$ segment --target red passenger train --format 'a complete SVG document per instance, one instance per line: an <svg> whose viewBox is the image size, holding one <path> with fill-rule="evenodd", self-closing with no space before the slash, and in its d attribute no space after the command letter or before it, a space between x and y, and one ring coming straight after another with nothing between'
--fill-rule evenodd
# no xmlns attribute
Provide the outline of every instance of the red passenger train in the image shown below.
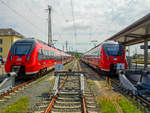
<svg viewBox="0 0 150 113"><path fill-rule="evenodd" d="M103 71L108 72L116 72L116 69L120 68L123 69L127 69L127 63L125 55L125 51L122 45L116 42L104 42L102 43L94 48L93 48L84 54L81 59L86 63L91 65L95 68L97 68Z"/></svg>
<svg viewBox="0 0 150 113"><path fill-rule="evenodd" d="M29 76L35 74L39 72L47 71L48 70L52 67L53 67L55 63L64 63L72 59L72 56L60 50L49 46L45 43L41 41L34 39L21 39L23 40L18 40L11 46L5 65L5 70L8 74L10 72L14 72L14 71L18 73L18 76L24 75Z"/></svg>

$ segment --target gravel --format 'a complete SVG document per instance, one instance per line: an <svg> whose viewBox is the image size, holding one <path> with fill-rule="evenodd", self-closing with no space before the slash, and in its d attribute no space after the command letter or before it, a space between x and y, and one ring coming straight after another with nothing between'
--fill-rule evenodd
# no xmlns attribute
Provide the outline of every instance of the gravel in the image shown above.
<svg viewBox="0 0 150 113"><path fill-rule="evenodd" d="M35 104L41 102L43 98L44 95L49 93L49 92L53 87L55 77L54 75L54 71L52 71L46 75L42 78L40 78L37 80L31 83L18 92L16 93L15 94L15 95L8 95L7 97L9 96L9 99L4 99L7 101L3 102L0 102L0 110L4 109L7 105L11 105L12 104L18 100L23 97L29 97L29 109L34 107ZM69 63L65 65L65 69L69 67L66 66L71 64L72 63Z"/></svg>
<svg viewBox="0 0 150 113"><path fill-rule="evenodd" d="M17 95L15 96L11 96L10 95L11 99L9 99L5 102L0 103L0 109L2 109L6 107L6 105L8 105L12 104L22 97L28 97L30 98L29 103L29 108L31 108L37 103L41 101L42 97L42 95L43 95L49 92L50 88L54 87L53 86L53 83L50 81L55 78L54 77L53 72L51 72L45 76L44 75L44 79L40 80L37 80L31 83L22 90L21 90L15 94Z"/></svg>

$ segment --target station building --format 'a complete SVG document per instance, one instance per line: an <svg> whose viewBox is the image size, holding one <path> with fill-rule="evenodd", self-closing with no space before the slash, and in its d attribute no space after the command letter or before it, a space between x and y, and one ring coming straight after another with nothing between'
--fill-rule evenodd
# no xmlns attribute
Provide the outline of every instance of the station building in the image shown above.
<svg viewBox="0 0 150 113"><path fill-rule="evenodd" d="M15 42L17 40L21 39L22 37L23 39L23 35L22 35L16 31L10 28L6 29L0 29L0 57L7 58L8 53L10 48L14 41Z"/></svg>

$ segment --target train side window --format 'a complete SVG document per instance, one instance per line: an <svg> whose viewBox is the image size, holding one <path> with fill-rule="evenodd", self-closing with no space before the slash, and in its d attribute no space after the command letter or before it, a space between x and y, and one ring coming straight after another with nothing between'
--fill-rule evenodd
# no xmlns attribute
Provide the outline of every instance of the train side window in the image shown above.
<svg viewBox="0 0 150 113"><path fill-rule="evenodd" d="M44 49L43 50L43 60L47 59L46 58L46 53Z"/></svg>
<svg viewBox="0 0 150 113"><path fill-rule="evenodd" d="M54 51L54 55L53 57L56 61L56 53Z"/></svg>
<svg viewBox="0 0 150 113"><path fill-rule="evenodd" d="M47 55L48 57L47 51L46 49L45 52L45 60L47 60Z"/></svg>
<svg viewBox="0 0 150 113"><path fill-rule="evenodd" d="M40 47L38 54L38 60L42 60L42 55L43 57L42 53L42 49Z"/></svg>
<svg viewBox="0 0 150 113"><path fill-rule="evenodd" d="M52 52L52 59L54 59L54 52Z"/></svg>
<svg viewBox="0 0 150 113"><path fill-rule="evenodd" d="M51 59L54 59L52 50L51 53Z"/></svg>
<svg viewBox="0 0 150 113"><path fill-rule="evenodd" d="M50 51L48 51L48 58L50 61Z"/></svg>
<svg viewBox="0 0 150 113"><path fill-rule="evenodd" d="M51 59L51 51L49 51L49 59Z"/></svg>
<svg viewBox="0 0 150 113"><path fill-rule="evenodd" d="M46 50L46 59L47 61L49 57L48 53L48 50Z"/></svg>
<svg viewBox="0 0 150 113"><path fill-rule="evenodd" d="M50 51L50 59L53 59L53 53L54 52Z"/></svg>
<svg viewBox="0 0 150 113"><path fill-rule="evenodd" d="M49 50L47 50L47 61L49 58Z"/></svg>
<svg viewBox="0 0 150 113"><path fill-rule="evenodd" d="M99 50L99 56L101 56L101 47Z"/></svg>
<svg viewBox="0 0 150 113"><path fill-rule="evenodd" d="M101 60L101 46L98 50L98 56Z"/></svg>
<svg viewBox="0 0 150 113"><path fill-rule="evenodd" d="M52 51L50 55L52 58Z"/></svg>
<svg viewBox="0 0 150 113"><path fill-rule="evenodd" d="M55 55L55 59L57 62L57 55Z"/></svg>
<svg viewBox="0 0 150 113"><path fill-rule="evenodd" d="M43 48L42 50L42 54L43 52L42 56L42 60L44 60L45 53Z"/></svg>

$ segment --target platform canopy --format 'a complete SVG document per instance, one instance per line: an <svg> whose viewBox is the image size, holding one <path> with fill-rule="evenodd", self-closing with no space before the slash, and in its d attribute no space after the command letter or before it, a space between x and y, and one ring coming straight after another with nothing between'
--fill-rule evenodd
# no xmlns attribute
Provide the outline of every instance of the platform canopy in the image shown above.
<svg viewBox="0 0 150 113"><path fill-rule="evenodd" d="M144 42L144 67L146 70L148 63L148 42L150 39L150 13L148 14L135 22L124 29L111 37L106 40L106 41L111 40L116 41L121 43L125 46L128 46Z"/></svg>
<svg viewBox="0 0 150 113"><path fill-rule="evenodd" d="M144 42L144 39L150 40L150 13L148 14L135 22L119 32L108 39L107 38L107 42L109 40L113 40L121 43L126 46L132 45Z"/></svg>

